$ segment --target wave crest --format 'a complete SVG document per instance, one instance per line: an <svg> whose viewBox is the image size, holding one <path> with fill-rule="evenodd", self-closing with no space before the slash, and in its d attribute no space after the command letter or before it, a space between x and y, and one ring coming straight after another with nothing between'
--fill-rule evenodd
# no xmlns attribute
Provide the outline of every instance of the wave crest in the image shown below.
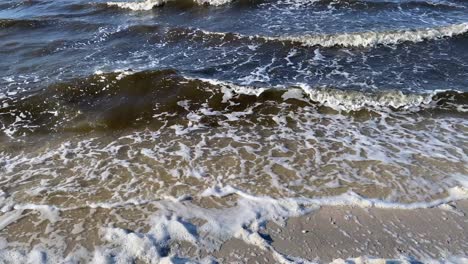
<svg viewBox="0 0 468 264"><path fill-rule="evenodd" d="M179 74L174 70L161 70L159 71L99 73L84 79L78 79L65 83L55 84L37 93L23 93L13 97L0 94L0 123L7 134L36 131L62 130L79 131L118 129L152 124L157 128L166 121L176 123L184 121L183 115L195 109L210 109L205 121L214 124L227 115L235 119L231 114L237 111L249 112L253 104L263 109L270 108L280 109L285 101L293 112L306 105L324 106L339 111L350 112L364 110L373 112L406 110L413 112L429 109L435 111L468 112L468 93L453 91L436 91L425 94L404 93L400 91L373 91L367 92L329 88L313 87L304 84L288 87L265 87L245 86L213 80L187 78ZM159 113L167 113L163 121L159 119ZM206 117L196 116L197 120ZM190 108L185 104L190 101Z"/></svg>
<svg viewBox="0 0 468 264"><path fill-rule="evenodd" d="M352 47L366 47L378 45L388 45L399 44L405 42L412 42L414 43L454 36L463 34L468 32L468 23L461 23L441 27L409 30L402 30L378 32L368 31L370 32L349 33L345 33L325 35L286 36L280 37L264 37L264 39L285 41L298 42L308 46L316 46L331 47L335 46Z"/></svg>
<svg viewBox="0 0 468 264"><path fill-rule="evenodd" d="M455 111L467 112L468 93L451 90L438 90L428 93L404 93L398 90L389 90L377 92L367 92L352 90L345 90L333 88L317 87L312 87L305 84L284 88L268 88L244 86L212 80L208 80L204 79L203 81L227 88L227 90L223 90L225 102L230 99L236 94L251 95L258 97L265 93L278 93L278 98L285 100L292 99L305 100L337 110L342 111L358 111L363 109L376 110L386 108L390 108L398 110L407 110L415 108L433 108L437 107L444 108L448 108L453 107Z"/></svg>
<svg viewBox="0 0 468 264"><path fill-rule="evenodd" d="M326 89L317 89L306 86L303 86L302 89L312 101L320 103L322 105L330 107L338 110L353 111L368 108L383 108L406 109L428 105L434 103L433 99L435 95L439 94L439 92L435 92L428 94L405 94L400 91L388 91L377 93L368 93L356 91L352 91L324 88Z"/></svg>
<svg viewBox="0 0 468 264"><path fill-rule="evenodd" d="M370 47L380 45L394 45L406 42L416 43L426 41L452 37L464 34L468 32L468 23L461 23L459 24L453 24L445 26L430 28L401 30L374 32L376 31L330 34L311 34L299 36L286 35L282 36L245 35L234 33L212 32L211 31L199 30L196 32L206 35L216 37L220 37L230 36L239 39L256 39L266 41L273 41L297 43L306 46L337 47L335 46L348 47Z"/></svg>
<svg viewBox="0 0 468 264"><path fill-rule="evenodd" d="M121 8L128 9L135 11L145 11L153 9L155 7L163 5L166 1L167 0L145 0L147 1L137 2L107 2L108 7L109 6L113 6Z"/></svg>
<svg viewBox="0 0 468 264"><path fill-rule="evenodd" d="M135 11L147 11L159 6L161 6L168 2L172 1L176 1L174 0L143 0L145 1L131 2L107 2L107 5L121 8L128 9ZM201 5L209 5L218 6L226 4L231 2L231 0L193 0L194 3Z"/></svg>

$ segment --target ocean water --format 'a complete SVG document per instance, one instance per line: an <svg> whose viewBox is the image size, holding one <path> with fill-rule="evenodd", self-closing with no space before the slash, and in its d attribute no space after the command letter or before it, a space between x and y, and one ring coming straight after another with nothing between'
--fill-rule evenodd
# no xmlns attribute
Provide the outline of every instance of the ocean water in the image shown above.
<svg viewBox="0 0 468 264"><path fill-rule="evenodd" d="M276 260L283 263L308 261L277 253L259 233L267 221L284 222L288 217L306 214L323 205L395 208L410 210L436 206L468 197L468 2L461 0L238 0L158 0L110 2L95 0L5 0L0 5L0 261L18 263L29 261L51 263L106 263L215 262L212 258L194 259L178 254L175 244L185 242L206 250L216 250L229 238L238 238L274 253Z"/></svg>

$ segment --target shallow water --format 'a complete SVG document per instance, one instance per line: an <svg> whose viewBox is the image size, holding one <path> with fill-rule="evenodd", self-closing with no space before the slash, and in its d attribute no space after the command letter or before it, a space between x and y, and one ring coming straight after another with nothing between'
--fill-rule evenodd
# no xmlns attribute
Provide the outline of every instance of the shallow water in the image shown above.
<svg viewBox="0 0 468 264"><path fill-rule="evenodd" d="M7 1L0 4L0 105L1 259L20 263L29 258L53 263L62 261L129 262L187 261L170 244L184 240L201 248L215 249L233 236L272 251L267 242L255 236L266 221L282 221L288 217L304 214L321 205L350 205L408 209L431 207L468 197L468 3L464 1L215 1L157 1L129 2L49 1ZM286 262L292 260L275 252L278 261Z"/></svg>

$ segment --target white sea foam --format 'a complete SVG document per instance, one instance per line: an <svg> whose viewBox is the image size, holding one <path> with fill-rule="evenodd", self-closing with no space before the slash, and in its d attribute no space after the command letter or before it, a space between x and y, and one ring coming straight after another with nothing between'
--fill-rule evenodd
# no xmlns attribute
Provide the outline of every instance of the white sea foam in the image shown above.
<svg viewBox="0 0 468 264"><path fill-rule="evenodd" d="M285 36L273 37L264 37L265 39L274 40L299 42L308 46L317 46L330 47L334 46L355 47L365 47L379 45L381 44L386 45L398 44L404 42L421 42L427 40L432 40L464 34L464 33L468 32L468 23L461 23L446 26L411 30L402 30L378 32L371 31L367 32L348 33L344 33L324 35Z"/></svg>
<svg viewBox="0 0 468 264"><path fill-rule="evenodd" d="M108 7L109 6L115 6L120 8L129 9L135 11L145 11L153 9L155 7L160 6L166 2L168 1L166 0L144 0L146 1L130 2L107 2Z"/></svg>
<svg viewBox="0 0 468 264"><path fill-rule="evenodd" d="M462 193L458 192L452 193L449 198L436 200L429 202L420 202L407 204L386 202L373 199L368 199L351 192L338 196L326 198L275 198L252 195L230 186L217 186L207 189L201 193L201 197L224 197L232 195L237 196L236 206L220 208L206 208L178 199L168 199L149 202L159 209L149 219L148 223L150 227L147 232L135 232L116 227L101 227L101 236L109 244L94 251L91 263L106 263L111 259L116 260L120 263L128 263L138 259L146 263L174 263L181 259L174 252L168 255L166 248L170 246L172 242L185 241L197 247L210 251L217 250L227 240L236 238L270 253L278 263L312 263L307 260L281 254L259 234L266 222L271 221L283 225L288 218L303 215L317 209L321 206L356 206L366 208L370 207L411 210L421 208L428 208L454 201L468 198L468 190L461 187ZM36 260L46 257L50 259L61 259L56 256L46 256L54 253L47 250L34 250L28 254L10 250L3 250L0 260L19 263L26 258ZM375 263L375 258L364 257L353 260L357 263ZM42 206L18 205L14 208L28 208L32 210L42 210ZM466 257L461 256L447 258L457 264ZM211 258L205 258L199 263L211 263ZM110 208L123 206L116 204L104 206ZM194 219L202 222L198 225L193 223ZM341 258L332 263L343 263ZM70 210L65 207L60 210Z"/></svg>
<svg viewBox="0 0 468 264"><path fill-rule="evenodd" d="M307 98L311 101L337 110L350 111L354 111L367 108L374 109L388 108L403 109L408 109L422 107L430 107L436 103L433 99L435 95L448 91L446 90L437 90L423 94L406 94L397 90L369 92L365 92L349 90L344 90L329 88L311 87L310 85L298 83L294 86L288 88L282 87L273 87L267 88L242 85L242 86L227 82L223 82L218 80L200 79L203 81L215 85L221 86L221 90L224 94L223 98L223 102L227 102L239 94L252 95L259 96L266 91L271 89L286 90L282 97L285 100L293 98L300 100Z"/></svg>
<svg viewBox="0 0 468 264"><path fill-rule="evenodd" d="M337 196L317 198L301 198L275 199L268 197L254 196L231 186L227 186L223 187L216 187L207 189L200 195L205 196L223 197L235 194L240 197L247 200L260 202L261 204L270 203L275 203L283 204L291 210L292 214L298 214L305 211L303 206L355 206L363 208L368 208L397 209L408 210L428 208L432 208L444 204L459 200L468 199L468 189L463 186L457 186L450 189L449 194L446 198L438 199L432 201L426 202L400 203L396 202L390 202L378 199L365 198L351 191L345 193ZM277 214L280 216L287 216L287 214Z"/></svg>
<svg viewBox="0 0 468 264"><path fill-rule="evenodd" d="M145 263L172 263L171 256L164 256L163 248L169 246L169 242L174 241L185 241L196 245L198 239L196 234L191 229L191 225L174 216L163 216L155 216L151 221L152 225L151 229L146 233L129 232L120 228L114 228L108 227L102 229L104 239L122 250L108 252L106 255L114 255L116 259L127 261L136 258L140 259Z"/></svg>
<svg viewBox="0 0 468 264"><path fill-rule="evenodd" d="M7 212L0 216L0 230L14 222L17 221L22 218L22 213L24 213L20 210L16 210L8 212Z"/></svg>
<svg viewBox="0 0 468 264"><path fill-rule="evenodd" d="M234 0L195 0L196 3L201 4L217 6L224 5L232 2Z"/></svg>
<svg viewBox="0 0 468 264"><path fill-rule="evenodd" d="M390 45L399 44L405 42L411 42L415 43L430 40L435 40L464 34L468 32L468 23L461 23L443 26L430 28L411 29L386 31L345 32L333 34L310 34L297 36L291 35L268 36L260 35L251 36L239 34L233 34L239 38L256 38L271 41L282 41L295 42L307 46L313 46L332 47L336 46L349 47L369 47L379 45ZM225 35L226 33L206 31L202 30L203 33L209 35ZM320 59L320 53L316 50L316 59Z"/></svg>
<svg viewBox="0 0 468 264"><path fill-rule="evenodd" d="M427 105L433 103L433 96L442 91L442 90L433 92L428 94L405 94L400 91L392 91L369 93L346 90L314 88L304 84L299 84L299 85L305 93L310 99L310 100L335 109L348 111L353 110L357 110L367 108L385 108L392 107L398 109L407 109Z"/></svg>
<svg viewBox="0 0 468 264"><path fill-rule="evenodd" d="M120 8L129 9L135 11L147 11L171 1L178 1L176 0L141 0L143 1L125 2L107 2L108 7L109 6L115 6ZM210 5L217 6L227 4L231 2L231 0L194 0L193 2L200 5Z"/></svg>
<svg viewBox="0 0 468 264"><path fill-rule="evenodd" d="M235 94L239 94L252 95L258 96L267 90L269 90L266 88L249 86L245 85L237 85L235 84L222 81L213 79L207 79L199 78L200 81L206 82L213 85L220 86L221 90L224 94L223 98L223 102L227 102L235 96ZM188 78L186 79L194 79L192 78L186 77Z"/></svg>

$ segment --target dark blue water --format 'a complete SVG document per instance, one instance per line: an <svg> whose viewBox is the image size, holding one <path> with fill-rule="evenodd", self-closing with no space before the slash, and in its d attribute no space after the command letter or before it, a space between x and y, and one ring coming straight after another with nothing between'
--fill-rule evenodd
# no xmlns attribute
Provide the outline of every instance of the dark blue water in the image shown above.
<svg viewBox="0 0 468 264"><path fill-rule="evenodd" d="M2 4L0 14L2 21L0 45L1 49L0 76L3 87L19 86L28 87L25 82L34 82L39 86L80 76L88 76L97 71L107 72L122 69L142 70L172 68L187 75L246 84L269 86L305 83L315 86L330 86L345 89L396 89L414 91L428 91L438 89L466 90L467 84L468 39L465 30L456 31L451 27L468 23L468 4L463 1L240 1L218 6L201 6L188 2L169 2L163 6L141 11L109 6L104 2L75 1L7 1ZM446 32L432 36L427 36L420 41L402 40L397 44L386 45L386 41L382 40L363 48L358 41L351 42L349 47L334 46L330 47L312 46L282 41L250 39L246 36L264 36L277 37L328 34L338 35L374 32L380 36L396 31L410 31L413 36L421 35L423 30L445 27ZM241 39L209 34L214 32L240 34L246 37ZM318 51L322 55L319 60L315 55Z"/></svg>

